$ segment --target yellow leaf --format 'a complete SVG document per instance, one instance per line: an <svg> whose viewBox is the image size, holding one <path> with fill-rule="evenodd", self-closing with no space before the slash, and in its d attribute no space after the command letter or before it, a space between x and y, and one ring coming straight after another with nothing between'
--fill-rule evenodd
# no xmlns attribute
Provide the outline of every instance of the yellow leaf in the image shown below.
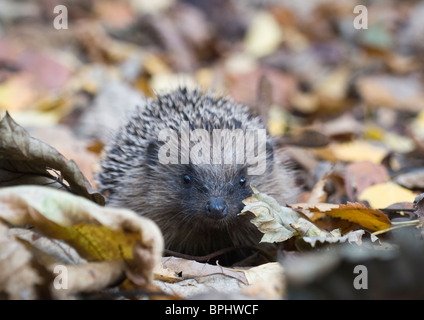
<svg viewBox="0 0 424 320"><path fill-rule="evenodd" d="M355 140L355 141L343 143L333 143L326 147L322 148L316 149L317 156L325 160L332 161L338 160L347 162L368 161L378 164L380 164L382 160L387 154L387 150L380 146L372 144L364 140Z"/></svg>
<svg viewBox="0 0 424 320"><path fill-rule="evenodd" d="M17 187L0 188L0 219L16 226L27 225L32 225L43 234L54 238L63 240L75 248L81 256L90 261L103 261L108 260L125 261L128 268L127 275L139 276L141 282L145 280L150 281L153 275L152 271L155 264L159 263L163 247L163 239L159 229L154 222L129 210L116 208L108 208L102 207L84 198L52 188L37 186L17 186Z"/></svg>
<svg viewBox="0 0 424 320"><path fill-rule="evenodd" d="M119 230L112 230L105 226L81 223L70 227L63 227L53 224L48 227L44 233L53 237L61 239L65 241L77 250L82 256L95 261L133 259L133 251L132 249L139 237L136 233L130 233Z"/></svg>
<svg viewBox="0 0 424 320"><path fill-rule="evenodd" d="M36 100L39 96L36 86L36 80L29 74L23 72L11 78L11 79L6 82L0 84L0 109L13 110L19 110L28 109Z"/></svg>
<svg viewBox="0 0 424 320"><path fill-rule="evenodd" d="M346 93L348 85L348 80L350 72L347 68L341 67L331 73L316 86L315 91L319 99L321 108L327 109L329 111L338 110L345 107L344 100Z"/></svg>
<svg viewBox="0 0 424 320"><path fill-rule="evenodd" d="M377 209L369 208L362 204L358 203L349 203L349 202L345 205L340 205L336 207L331 207L328 210L328 206L320 207L320 203L313 208L308 209L312 212L322 212L333 217L342 219L359 224L363 227L374 231L386 229L390 227L391 223L388 217L381 211Z"/></svg>
<svg viewBox="0 0 424 320"><path fill-rule="evenodd" d="M358 199L361 201L368 201L368 202L372 208L385 208L395 203L400 202L413 202L416 196L413 192L392 182L383 183L374 185L367 188L359 195Z"/></svg>
<svg viewBox="0 0 424 320"><path fill-rule="evenodd" d="M283 135L286 131L288 127L289 117L288 113L282 108L276 105L272 105L270 109L269 114L268 128L271 135L275 136L279 136Z"/></svg>
<svg viewBox="0 0 424 320"><path fill-rule="evenodd" d="M257 57L262 57L267 55L275 51L283 40L283 34L282 29L272 15L266 12L259 12L253 20L249 28L244 42L246 51L253 55Z"/></svg>
<svg viewBox="0 0 424 320"><path fill-rule="evenodd" d="M381 128L375 125L368 125L364 130L363 137L366 139L370 139L380 141L382 141L384 137L384 130Z"/></svg>

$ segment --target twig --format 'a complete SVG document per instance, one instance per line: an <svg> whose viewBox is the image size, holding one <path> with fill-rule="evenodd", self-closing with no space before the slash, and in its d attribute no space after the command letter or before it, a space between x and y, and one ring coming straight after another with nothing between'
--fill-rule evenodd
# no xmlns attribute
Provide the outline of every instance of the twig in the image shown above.
<svg viewBox="0 0 424 320"><path fill-rule="evenodd" d="M419 220L409 220L411 221L393 222L392 223L392 227L374 232L372 235L377 235L393 230L404 227L410 226L414 226L419 224L422 222Z"/></svg>

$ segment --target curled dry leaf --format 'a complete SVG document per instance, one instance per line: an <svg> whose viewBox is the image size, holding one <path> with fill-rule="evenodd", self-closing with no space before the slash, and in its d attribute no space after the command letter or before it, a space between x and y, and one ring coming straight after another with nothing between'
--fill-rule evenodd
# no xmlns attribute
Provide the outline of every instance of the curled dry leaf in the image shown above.
<svg viewBox="0 0 424 320"><path fill-rule="evenodd" d="M19 125L7 113L0 122L0 186L9 186L27 184L49 185L58 188L70 189L73 193L80 195L104 206L105 201L103 196L99 193L92 191L90 186L86 179L77 166L72 160L67 160L56 150L50 146L30 136L26 130ZM52 174L55 170L60 172L59 177Z"/></svg>
<svg viewBox="0 0 424 320"><path fill-rule="evenodd" d="M103 289L116 283L123 278L124 262L122 261L102 261L100 262L91 262L80 265L66 265L66 277L63 273L63 265L57 264L50 265L48 268L56 277L50 287L50 292L52 293L52 297L58 299L65 299L75 293L87 292L91 292ZM63 286L63 282L66 278L66 286Z"/></svg>
<svg viewBox="0 0 424 320"><path fill-rule="evenodd" d="M139 276L139 283L152 281L153 275L153 266L159 263L163 248L163 239L159 229L153 221L140 216L129 210L112 208L104 208L88 200L63 191L39 186L20 186L0 189L0 219L17 226L30 224L43 234L50 237L63 240L74 248L81 256L89 261L125 261L129 267L129 270Z"/></svg>
<svg viewBox="0 0 424 320"><path fill-rule="evenodd" d="M79 256L75 249L64 242L59 240L46 237L36 232L32 229L14 228L10 228L9 233L18 239L26 243L30 254L44 269L49 275L46 280L51 282L48 289L52 298L57 299L71 299L73 294L84 292L91 292L105 288L115 284L124 276L124 261L112 261L88 262ZM17 267L10 263L12 269ZM44 277L47 274L43 273Z"/></svg>
<svg viewBox="0 0 424 320"><path fill-rule="evenodd" d="M252 212L256 217L250 221L264 234L260 242L282 242L294 236L296 232L290 225L293 224L300 218L300 214L288 207L283 207L273 198L263 193L260 193L253 185L251 187L254 193L251 197L247 198L243 202L245 206L240 214L242 215L248 212Z"/></svg>
<svg viewBox="0 0 424 320"><path fill-rule="evenodd" d="M48 266L57 263L64 265L79 265L88 262L80 256L76 250L63 241L46 237L32 229L14 227L9 229L9 233L16 237L18 239L26 243L28 247L30 247L33 255L41 265Z"/></svg>
<svg viewBox="0 0 424 320"><path fill-rule="evenodd" d="M252 212L256 217L250 221L257 226L260 231L265 233L260 242L282 242L296 235L301 237L307 242L314 246L316 241L333 243L336 242L354 241L359 244L361 243L361 237L363 233L357 232L351 235L349 233L342 236L338 229L328 232L321 229L308 219L306 215L304 216L299 212L287 207L280 206L275 199L265 194L259 192L255 187L251 186L254 193L252 196L244 200L245 206L241 214L248 212ZM310 210L321 204L312 205L305 204ZM337 205L331 205L331 209L337 207ZM295 205L290 207L297 207Z"/></svg>

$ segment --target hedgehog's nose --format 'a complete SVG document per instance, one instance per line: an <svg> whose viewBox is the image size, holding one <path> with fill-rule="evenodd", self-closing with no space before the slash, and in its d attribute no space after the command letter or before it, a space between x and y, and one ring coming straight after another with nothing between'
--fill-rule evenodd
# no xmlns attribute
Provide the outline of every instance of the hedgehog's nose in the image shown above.
<svg viewBox="0 0 424 320"><path fill-rule="evenodd" d="M206 214L210 217L216 219L220 219L226 216L228 212L228 207L225 201L222 197L211 197L207 203L205 207Z"/></svg>

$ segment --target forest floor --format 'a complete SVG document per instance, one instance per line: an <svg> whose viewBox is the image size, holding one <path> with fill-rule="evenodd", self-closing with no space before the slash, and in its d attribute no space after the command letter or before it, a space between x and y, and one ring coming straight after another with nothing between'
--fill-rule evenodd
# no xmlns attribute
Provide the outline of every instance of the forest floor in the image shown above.
<svg viewBox="0 0 424 320"><path fill-rule="evenodd" d="M15 299L144 297L177 298L206 297L220 299L233 298L298 299L424 299L423 275L424 261L422 236L424 177L424 92L423 87L424 53L424 1L367 1L365 5L356 0L266 1L185 0L29 1L0 0L0 187L0 269L0 297ZM127 212L103 211L104 197L96 191L95 176L103 147L131 109L145 99L182 85L197 87L233 97L236 101L247 105L268 124L269 131L295 161L302 193L297 203L276 205L258 190L246 208L268 224L256 223L268 242L284 242L283 248L268 261L249 267L223 267L176 257L160 258L163 239L151 223ZM62 264L69 273L69 289L57 290L64 282L57 283ZM120 286L104 289L120 281Z"/></svg>

